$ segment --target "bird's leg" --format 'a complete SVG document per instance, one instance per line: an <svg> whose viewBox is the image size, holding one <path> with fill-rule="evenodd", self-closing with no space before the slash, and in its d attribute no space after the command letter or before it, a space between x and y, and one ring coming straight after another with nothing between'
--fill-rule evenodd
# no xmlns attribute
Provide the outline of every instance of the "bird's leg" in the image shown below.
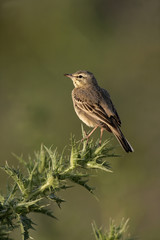
<svg viewBox="0 0 160 240"><path fill-rule="evenodd" d="M88 135L87 138L89 138L98 127L97 125Z"/></svg>
<svg viewBox="0 0 160 240"><path fill-rule="evenodd" d="M104 130L104 128L101 128L100 138L99 143L99 145L101 145L103 132Z"/></svg>
<svg viewBox="0 0 160 240"><path fill-rule="evenodd" d="M84 141L86 138L88 143L89 138L92 134L98 127L97 125L88 135L86 133L86 136L80 141Z"/></svg>

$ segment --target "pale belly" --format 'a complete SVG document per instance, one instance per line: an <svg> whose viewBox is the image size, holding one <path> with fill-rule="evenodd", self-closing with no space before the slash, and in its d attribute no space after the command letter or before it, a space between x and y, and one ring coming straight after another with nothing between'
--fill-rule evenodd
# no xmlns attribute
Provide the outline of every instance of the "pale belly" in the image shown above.
<svg viewBox="0 0 160 240"><path fill-rule="evenodd" d="M84 112L81 110L75 107L75 111L78 117L79 117L81 121L85 123L87 126L92 127L96 127L98 124L97 125L95 121L94 123L94 119L93 119Z"/></svg>

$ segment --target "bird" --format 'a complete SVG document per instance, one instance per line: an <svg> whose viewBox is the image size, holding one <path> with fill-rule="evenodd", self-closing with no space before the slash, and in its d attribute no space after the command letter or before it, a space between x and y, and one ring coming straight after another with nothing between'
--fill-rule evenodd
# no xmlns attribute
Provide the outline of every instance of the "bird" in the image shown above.
<svg viewBox="0 0 160 240"><path fill-rule="evenodd" d="M100 138L99 143L101 146L102 137L104 129L109 132L113 133L123 149L128 153L134 151L131 145L125 137L120 129L121 125L121 121L116 109L113 104L110 96L107 90L104 89L99 86L97 81L92 72L79 70L72 74L64 74L64 76L69 77L73 82L74 87L75 87L72 91L72 95L73 105L76 113L81 121L85 123L88 126L93 128L91 132L86 136L87 141L94 131L100 126Z"/></svg>

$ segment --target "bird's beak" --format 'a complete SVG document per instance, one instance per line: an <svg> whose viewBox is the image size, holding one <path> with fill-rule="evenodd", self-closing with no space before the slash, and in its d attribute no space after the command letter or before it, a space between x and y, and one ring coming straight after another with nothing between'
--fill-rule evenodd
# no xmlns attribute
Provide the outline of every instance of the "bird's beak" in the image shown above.
<svg viewBox="0 0 160 240"><path fill-rule="evenodd" d="M64 74L64 76L71 78L74 76L71 74Z"/></svg>

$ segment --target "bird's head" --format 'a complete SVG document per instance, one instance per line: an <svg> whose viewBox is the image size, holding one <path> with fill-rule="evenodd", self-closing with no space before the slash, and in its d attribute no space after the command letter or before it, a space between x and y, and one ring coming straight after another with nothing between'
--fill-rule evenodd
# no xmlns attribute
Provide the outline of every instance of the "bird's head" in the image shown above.
<svg viewBox="0 0 160 240"><path fill-rule="evenodd" d="M71 78L71 80L72 80L75 87L85 87L90 86L97 85L97 82L94 76L91 72L85 71L80 71L82 70L78 71L72 74L63 74L67 77Z"/></svg>

